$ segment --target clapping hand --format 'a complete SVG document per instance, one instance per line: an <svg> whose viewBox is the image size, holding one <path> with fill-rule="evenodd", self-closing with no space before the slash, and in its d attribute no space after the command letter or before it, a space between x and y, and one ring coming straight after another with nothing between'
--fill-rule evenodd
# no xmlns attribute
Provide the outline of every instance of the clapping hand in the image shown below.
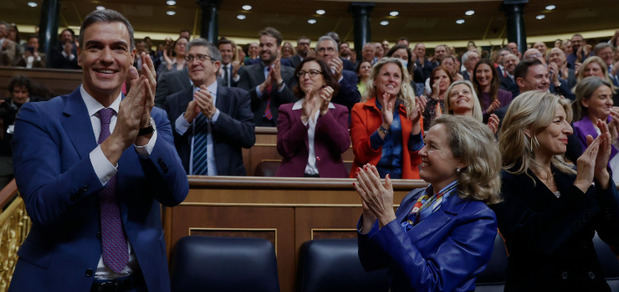
<svg viewBox="0 0 619 292"><path fill-rule="evenodd" d="M596 123L601 133L597 138L593 139L591 135L587 135L587 142L588 146L583 153L577 160L577 176L574 185L580 189L584 194L591 185L594 179L595 179L602 189L607 189L609 185L609 174L607 169L607 165L610 157L611 148L610 143L610 134L608 130L608 125L601 120L597 120Z"/></svg>
<svg viewBox="0 0 619 292"><path fill-rule="evenodd" d="M388 174L382 184L379 173L374 165L366 164L357 172L356 181L353 185L360 196L362 201L363 211L363 231L368 232L373 224L374 220L378 219L381 227L396 219L395 213L393 209L393 188Z"/></svg>
<svg viewBox="0 0 619 292"><path fill-rule="evenodd" d="M320 89L319 95L321 103L320 109L320 113L321 115L325 115L327 113L329 104L332 98L334 93L334 89L332 87L328 86L324 86L324 87Z"/></svg>
<svg viewBox="0 0 619 292"><path fill-rule="evenodd" d="M488 123L487 124L493 134L495 134L497 133L500 121L499 117L495 114L491 114L488 119Z"/></svg>

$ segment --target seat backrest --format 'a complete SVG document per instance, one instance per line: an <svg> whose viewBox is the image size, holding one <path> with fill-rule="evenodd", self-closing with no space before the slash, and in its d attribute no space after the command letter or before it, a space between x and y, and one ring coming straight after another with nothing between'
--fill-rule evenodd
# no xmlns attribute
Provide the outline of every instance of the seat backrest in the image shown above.
<svg viewBox="0 0 619 292"><path fill-rule="evenodd" d="M386 269L370 272L366 272L363 268L358 257L357 239L326 239L322 240L313 240L305 242L301 247L299 264L298 268L297 291L302 292L322 292L337 291L374 292L387 291L388 287L388 281Z"/></svg>
<svg viewBox="0 0 619 292"><path fill-rule="evenodd" d="M197 236L187 236L179 240L175 245L171 259L171 279L172 291L190 292L195 291L216 291L223 292L228 291L279 292L279 286L275 253L272 243L267 240L255 238L211 237Z"/></svg>
<svg viewBox="0 0 619 292"><path fill-rule="evenodd" d="M492 256L484 271L477 276L476 283L476 292L484 292L503 291L504 285L506 280L507 260L508 262L503 240L498 232L497 234L494 243Z"/></svg>
<svg viewBox="0 0 619 292"><path fill-rule="evenodd" d="M612 250L596 233L593 240L594 247L596 251L601 267L608 284L613 292L619 292L619 262L616 254Z"/></svg>

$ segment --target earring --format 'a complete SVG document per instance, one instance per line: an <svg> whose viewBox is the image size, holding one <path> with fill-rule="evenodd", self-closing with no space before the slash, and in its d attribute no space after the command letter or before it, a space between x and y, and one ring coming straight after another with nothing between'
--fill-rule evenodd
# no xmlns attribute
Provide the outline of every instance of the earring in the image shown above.
<svg viewBox="0 0 619 292"><path fill-rule="evenodd" d="M458 174L461 173L462 169L461 168L457 168L456 171Z"/></svg>

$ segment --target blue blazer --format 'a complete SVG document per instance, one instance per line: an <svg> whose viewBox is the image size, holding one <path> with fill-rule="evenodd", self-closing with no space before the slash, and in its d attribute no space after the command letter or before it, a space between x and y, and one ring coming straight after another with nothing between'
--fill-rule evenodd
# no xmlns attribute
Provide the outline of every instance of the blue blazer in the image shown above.
<svg viewBox="0 0 619 292"><path fill-rule="evenodd" d="M464 200L453 193L441 208L421 221L408 231L404 231L400 224L405 218L425 189L421 188L412 191L404 198L396 212L396 219L379 230L377 223L367 235L358 234L359 254L361 262L366 270L389 267L392 282L391 292L407 291L474 291L476 276L483 271L492 254L493 244L497 231L496 217L493 211L481 201L471 200Z"/></svg>
<svg viewBox="0 0 619 292"><path fill-rule="evenodd" d="M90 291L101 252L98 193L102 186L91 164L89 153L97 146L86 107L78 89L69 95L60 96L46 102L28 103L23 106L17 116L13 141L15 151L13 156L16 181L32 223L30 233L18 252L19 258L9 291ZM188 192L188 182L179 158L174 148L171 128L164 111L154 107L151 114L157 128L157 140L150 156L146 159L140 158L133 145L125 150L118 163L117 182L117 195L119 202L123 227L142 271L148 291L170 291L165 245L161 223L160 205L173 206L183 201Z"/></svg>

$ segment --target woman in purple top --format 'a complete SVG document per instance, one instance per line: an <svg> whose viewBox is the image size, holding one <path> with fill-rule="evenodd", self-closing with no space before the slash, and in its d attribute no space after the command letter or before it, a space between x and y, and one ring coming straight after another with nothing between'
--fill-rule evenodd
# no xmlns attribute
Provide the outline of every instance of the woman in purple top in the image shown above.
<svg viewBox="0 0 619 292"><path fill-rule="evenodd" d="M573 123L574 133L580 145L580 149L587 149L587 136L595 138L599 135L600 129L596 126L597 120L605 121L609 126L612 144L609 165L612 171L613 180L619 183L619 156L616 155L618 150L619 143L618 139L619 123L619 109L613 106L613 102L612 85L607 81L595 76L591 76L585 78L578 82L574 90L576 97L574 104L574 120L577 121Z"/></svg>
<svg viewBox="0 0 619 292"><path fill-rule="evenodd" d="M474 72L473 81L484 115L487 115L502 107L506 107L511 103L512 97L511 92L499 88L500 86L500 82L497 70L493 65L491 61L487 59L481 59L475 66L473 72Z"/></svg>

